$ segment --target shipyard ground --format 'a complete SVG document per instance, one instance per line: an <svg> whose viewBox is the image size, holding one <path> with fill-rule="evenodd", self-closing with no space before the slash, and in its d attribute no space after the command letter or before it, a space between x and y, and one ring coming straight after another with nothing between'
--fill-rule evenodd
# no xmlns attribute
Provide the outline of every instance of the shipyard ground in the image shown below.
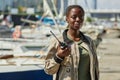
<svg viewBox="0 0 120 80"><path fill-rule="evenodd" d="M120 80L120 38L115 38L117 39L113 38L115 39L105 38L107 39L103 39L103 40L98 47L97 50L99 60L100 72L100 80Z"/></svg>

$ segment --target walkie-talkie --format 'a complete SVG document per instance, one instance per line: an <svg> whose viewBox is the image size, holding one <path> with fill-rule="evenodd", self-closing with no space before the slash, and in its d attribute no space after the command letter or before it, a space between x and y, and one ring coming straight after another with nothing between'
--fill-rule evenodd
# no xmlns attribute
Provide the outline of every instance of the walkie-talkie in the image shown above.
<svg viewBox="0 0 120 80"><path fill-rule="evenodd" d="M65 43L60 41L55 35L52 31L50 31L55 38L56 38L59 43L61 47L61 49L64 49L69 46Z"/></svg>

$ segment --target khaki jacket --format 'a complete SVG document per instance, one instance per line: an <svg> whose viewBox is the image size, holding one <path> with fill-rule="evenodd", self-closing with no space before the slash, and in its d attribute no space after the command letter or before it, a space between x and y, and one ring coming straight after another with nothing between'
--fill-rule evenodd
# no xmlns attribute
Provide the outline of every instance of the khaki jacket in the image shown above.
<svg viewBox="0 0 120 80"><path fill-rule="evenodd" d="M52 39L52 43L51 43L47 52L47 56L45 62L45 66L44 70L47 74L52 75L53 75L53 80L78 80L78 67L80 58L79 53L78 44L74 42L74 43L71 44L71 52L69 56L65 57L63 61L61 63L57 63L54 58L55 55L57 51L56 50L59 43L58 42L55 38L53 41ZM99 74L98 61L95 48L93 42L89 37L85 36L88 39L89 43L90 44L82 43L82 45L83 47L87 49L88 49L90 57L90 69L91 79L89 80L99 80ZM63 41L63 37L61 35L59 39L62 41Z"/></svg>

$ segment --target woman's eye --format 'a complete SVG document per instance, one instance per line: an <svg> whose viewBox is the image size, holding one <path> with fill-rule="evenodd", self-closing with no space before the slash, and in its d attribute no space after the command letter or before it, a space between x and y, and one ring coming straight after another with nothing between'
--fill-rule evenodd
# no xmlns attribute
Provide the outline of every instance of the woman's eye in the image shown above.
<svg viewBox="0 0 120 80"><path fill-rule="evenodd" d="M82 20L85 18L83 16L73 16L70 18L75 19L80 18L78 19Z"/></svg>
<svg viewBox="0 0 120 80"><path fill-rule="evenodd" d="M76 19L77 17L78 16L73 16L70 18Z"/></svg>
<svg viewBox="0 0 120 80"><path fill-rule="evenodd" d="M72 17L70 18L77 19L75 18L84 19L84 16L77 16L73 15L74 16L70 16Z"/></svg>

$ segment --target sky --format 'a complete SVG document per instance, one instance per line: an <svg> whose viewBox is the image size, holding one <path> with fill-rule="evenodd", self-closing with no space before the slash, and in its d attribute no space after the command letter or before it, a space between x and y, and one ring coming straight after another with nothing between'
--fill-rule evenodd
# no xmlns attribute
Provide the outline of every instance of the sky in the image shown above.
<svg viewBox="0 0 120 80"><path fill-rule="evenodd" d="M97 9L120 9L120 0L97 0ZM96 0L77 0L77 4L80 4L83 8L87 9L86 8L92 9L94 4L94 1ZM70 2L70 4L74 4L74 1L73 3L74 0L70 0L73 2Z"/></svg>
<svg viewBox="0 0 120 80"><path fill-rule="evenodd" d="M120 9L120 0L98 0L98 2L97 3L99 8L104 9L102 8L109 9Z"/></svg>

